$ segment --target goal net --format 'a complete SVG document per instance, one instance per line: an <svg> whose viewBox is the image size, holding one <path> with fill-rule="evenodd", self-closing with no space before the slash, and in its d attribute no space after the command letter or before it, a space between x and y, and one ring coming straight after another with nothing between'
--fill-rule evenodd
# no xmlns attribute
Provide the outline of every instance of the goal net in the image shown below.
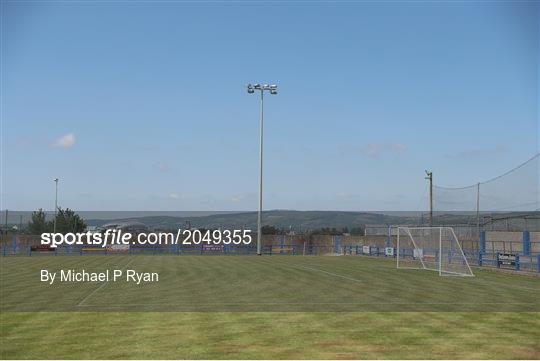
<svg viewBox="0 0 540 361"><path fill-rule="evenodd" d="M439 272L439 275L474 276L461 247L460 243L451 227L397 227L397 248L396 252L397 268L420 269L431 270Z"/></svg>

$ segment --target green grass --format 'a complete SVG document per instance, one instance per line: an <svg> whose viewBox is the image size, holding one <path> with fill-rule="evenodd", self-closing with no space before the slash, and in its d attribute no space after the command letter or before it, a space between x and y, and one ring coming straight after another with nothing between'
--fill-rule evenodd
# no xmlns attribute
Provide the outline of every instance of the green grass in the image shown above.
<svg viewBox="0 0 540 361"><path fill-rule="evenodd" d="M213 359L280 358L350 359L411 358L470 358L540 359L540 278L477 270L474 278L440 277L434 271L396 270L392 261L360 257L337 257L171 256L75 256L1 257L0 333L2 358L159 359L180 358ZM82 269L92 271L125 267L137 270L160 272L160 282L136 286L126 282L106 283L56 284L49 286L39 282L39 270Z"/></svg>
<svg viewBox="0 0 540 361"><path fill-rule="evenodd" d="M133 312L111 313L7 313L2 315L2 358L57 359L69 358L86 359L174 359L178 358L203 359L303 359L359 359L402 358L486 359L539 359L540 319L538 313L433 312L429 313L407 312L365 312L325 313L287 312L283 313L257 312L240 313L236 312L205 312L145 313Z"/></svg>

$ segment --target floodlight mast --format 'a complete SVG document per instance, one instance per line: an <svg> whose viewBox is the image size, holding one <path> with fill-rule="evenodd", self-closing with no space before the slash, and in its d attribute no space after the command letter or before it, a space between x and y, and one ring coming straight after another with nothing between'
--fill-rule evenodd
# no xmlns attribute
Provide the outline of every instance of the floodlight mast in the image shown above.
<svg viewBox="0 0 540 361"><path fill-rule="evenodd" d="M261 242L262 228L261 224L262 220L262 213L263 201L262 197L263 187L263 145L264 123L264 91L268 91L272 95L277 95L277 85L259 84L247 84L247 92L252 95L256 90L260 91L260 138L259 161L259 198L257 220L257 254L262 256L262 244Z"/></svg>

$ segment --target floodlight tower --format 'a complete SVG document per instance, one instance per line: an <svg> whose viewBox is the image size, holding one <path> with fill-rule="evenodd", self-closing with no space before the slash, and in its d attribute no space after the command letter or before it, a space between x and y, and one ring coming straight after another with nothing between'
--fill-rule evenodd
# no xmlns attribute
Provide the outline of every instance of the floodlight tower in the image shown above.
<svg viewBox="0 0 540 361"><path fill-rule="evenodd" d="M263 177L263 143L264 109L264 92L268 90L271 95L277 94L277 85L259 84L247 84L247 92L252 95L256 90L260 92L260 138L259 161L259 203L257 221L257 254L260 255L262 254L261 247L261 237L262 229L261 225L262 209L262 199Z"/></svg>
<svg viewBox="0 0 540 361"><path fill-rule="evenodd" d="M55 203L53 228L53 232L56 233L56 224L58 205L57 206L58 194L58 183L59 179L57 178L56 177L53 181L55 182Z"/></svg>

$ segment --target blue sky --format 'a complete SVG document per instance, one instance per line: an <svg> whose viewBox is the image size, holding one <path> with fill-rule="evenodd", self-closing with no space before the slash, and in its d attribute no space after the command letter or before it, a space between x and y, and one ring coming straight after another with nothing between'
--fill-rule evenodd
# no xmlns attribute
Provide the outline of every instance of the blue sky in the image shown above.
<svg viewBox="0 0 540 361"><path fill-rule="evenodd" d="M258 97L245 93L246 82L277 83L280 94L265 99L265 209L391 210L426 209L424 169L433 169L437 185L464 186L493 177L523 162L538 152L539 126L539 2L441 2L241 3L139 2L135 3L2 1L2 208L25 210L54 207L54 177L61 177L59 205L80 210L255 210L257 205L258 147Z"/></svg>

